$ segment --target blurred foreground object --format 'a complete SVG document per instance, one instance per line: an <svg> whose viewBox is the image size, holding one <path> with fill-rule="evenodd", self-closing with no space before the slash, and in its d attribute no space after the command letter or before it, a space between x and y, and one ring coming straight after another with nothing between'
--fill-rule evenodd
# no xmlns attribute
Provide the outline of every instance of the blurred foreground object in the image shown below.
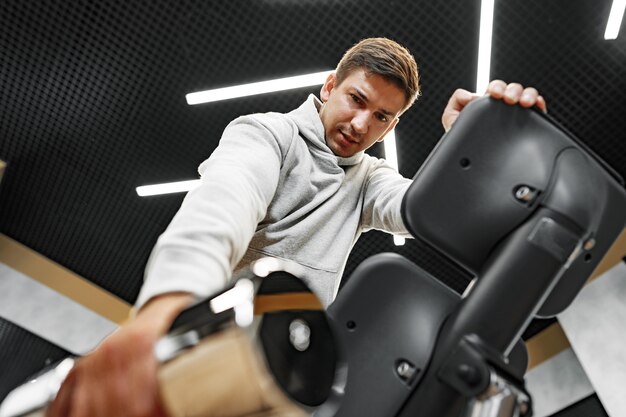
<svg viewBox="0 0 626 417"><path fill-rule="evenodd" d="M161 364L158 375L161 396L167 410L172 417L195 416L220 417L255 416L305 417L318 407L320 415L333 415L335 406L330 398L333 389L342 390L342 367L333 335L321 302L298 277L298 264L265 257L253 263L250 269L239 275L232 286L213 296L192 305L178 315L166 336L160 339L155 348L155 355ZM62 382L73 366L73 358L68 358L31 381L15 389L0 406L0 417L44 416L46 407L55 397Z"/></svg>

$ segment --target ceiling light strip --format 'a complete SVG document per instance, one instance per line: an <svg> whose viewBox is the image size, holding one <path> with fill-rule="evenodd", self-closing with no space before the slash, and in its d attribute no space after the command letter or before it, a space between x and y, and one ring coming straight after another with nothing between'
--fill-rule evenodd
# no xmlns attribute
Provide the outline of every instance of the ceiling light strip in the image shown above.
<svg viewBox="0 0 626 417"><path fill-rule="evenodd" d="M191 180L166 183L159 184L147 185L136 187L136 191L138 195L142 197L149 196L157 195L174 193L185 192L192 190L200 185L200 180L199 179L195 180Z"/></svg>
<svg viewBox="0 0 626 417"><path fill-rule="evenodd" d="M395 133L395 129L390 130L384 138L383 144L384 144L385 159L389 165L390 165L397 171L399 171L397 158L396 137Z"/></svg>
<svg viewBox="0 0 626 417"><path fill-rule="evenodd" d="M398 165L396 142L395 128L393 129L385 136L383 143L384 145L385 159L390 166L391 166L397 171L399 170ZM394 244L397 246L401 246L405 244L405 238L401 236L393 235Z"/></svg>
<svg viewBox="0 0 626 417"><path fill-rule="evenodd" d="M191 93L186 95L186 100L189 105L193 105L241 97L281 91L323 84L328 76L334 71L323 71L309 74L265 81L234 86Z"/></svg>
<svg viewBox="0 0 626 417"><path fill-rule="evenodd" d="M616 39L618 36L626 7L626 0L613 0L611 9L604 36L605 39L608 40Z"/></svg>
<svg viewBox="0 0 626 417"><path fill-rule="evenodd" d="M479 94L483 94L487 89L490 79L491 54L492 42L493 21L494 9L494 0L481 0L481 7L478 59L477 71L476 92Z"/></svg>

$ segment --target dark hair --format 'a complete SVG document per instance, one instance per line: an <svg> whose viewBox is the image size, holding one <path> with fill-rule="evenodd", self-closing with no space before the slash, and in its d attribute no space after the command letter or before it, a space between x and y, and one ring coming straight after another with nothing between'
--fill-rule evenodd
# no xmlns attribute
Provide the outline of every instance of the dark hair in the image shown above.
<svg viewBox="0 0 626 417"><path fill-rule="evenodd" d="M406 105L404 111L411 106L420 94L419 78L417 65L414 58L408 50L396 42L386 38L369 38L360 41L346 52L339 63L336 70L337 86L356 69L364 69L367 74L374 74L382 76L403 90L406 97Z"/></svg>

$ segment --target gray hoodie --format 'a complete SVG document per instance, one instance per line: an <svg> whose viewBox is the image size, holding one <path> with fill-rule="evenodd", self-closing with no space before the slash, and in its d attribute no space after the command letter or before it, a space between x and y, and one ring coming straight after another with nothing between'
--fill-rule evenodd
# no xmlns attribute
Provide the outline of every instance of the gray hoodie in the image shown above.
<svg viewBox="0 0 626 417"><path fill-rule="evenodd" d="M287 114L271 113L243 116L233 121L225 130L218 147L208 159L200 165L201 186L188 193L179 211L155 245L146 269L146 279L137 302L138 307L157 294L176 291L190 292L199 297L206 296L222 287L234 271L246 266L253 260L266 256L292 260L303 266L305 273L303 278L327 305L334 299L349 252L362 232L373 228L409 237L400 216L401 201L410 181L400 175L383 160L375 158L361 152L349 158L338 157L326 146L324 128L318 114L320 103L312 94L299 108Z"/></svg>

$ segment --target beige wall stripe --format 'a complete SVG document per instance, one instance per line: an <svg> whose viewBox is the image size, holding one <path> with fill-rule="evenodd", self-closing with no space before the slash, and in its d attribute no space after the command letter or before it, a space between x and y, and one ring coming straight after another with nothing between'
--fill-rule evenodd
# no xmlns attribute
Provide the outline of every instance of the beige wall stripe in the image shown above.
<svg viewBox="0 0 626 417"><path fill-rule="evenodd" d="M597 278L616 265L623 259L626 254L626 229L624 229L600 263L598 265L592 274L587 283Z"/></svg>
<svg viewBox="0 0 626 417"><path fill-rule="evenodd" d="M2 179L6 166L6 163L4 161L0 160L0 181L1 183Z"/></svg>
<svg viewBox="0 0 626 417"><path fill-rule="evenodd" d="M269 312L298 309L301 310L323 310L323 307L320 301L313 293L304 292L294 293L284 294L269 294L256 296L254 304L254 314L259 315L264 314Z"/></svg>
<svg viewBox="0 0 626 417"><path fill-rule="evenodd" d="M16 270L82 305L114 323L121 324L129 318L131 306L121 299L25 246L0 233L0 262Z"/></svg>
<svg viewBox="0 0 626 417"><path fill-rule="evenodd" d="M526 345L529 357L528 370L532 369L543 362L570 347L569 341L559 323L557 322L548 327L527 341Z"/></svg>

